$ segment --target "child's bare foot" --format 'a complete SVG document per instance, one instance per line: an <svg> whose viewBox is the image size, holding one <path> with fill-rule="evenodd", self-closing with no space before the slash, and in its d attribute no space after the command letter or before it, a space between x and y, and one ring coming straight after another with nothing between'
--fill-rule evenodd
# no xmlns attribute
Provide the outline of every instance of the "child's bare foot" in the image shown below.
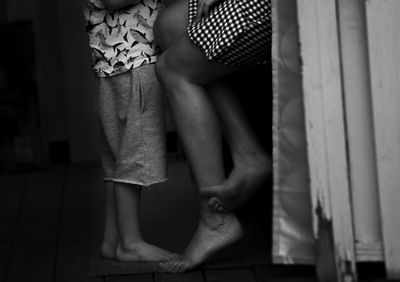
<svg viewBox="0 0 400 282"><path fill-rule="evenodd" d="M232 171L227 179L221 185L201 188L200 193L205 196L210 197L208 205L214 212L220 212L233 211L245 203L255 192L259 187L266 183L272 171L271 159L262 157L260 158L251 158L237 165Z"/></svg>
<svg viewBox="0 0 400 282"><path fill-rule="evenodd" d="M241 225L235 215L230 213L228 214L218 214L212 222L200 221L198 228L190 243L181 257L166 262L160 263L160 266L170 272L177 273L186 271L194 268L203 262L216 252L236 242L241 237L243 232Z"/></svg>
<svg viewBox="0 0 400 282"><path fill-rule="evenodd" d="M103 241L101 245L100 254L101 258L106 259L115 259L116 257L116 252L117 240L109 242L110 241Z"/></svg>
<svg viewBox="0 0 400 282"><path fill-rule="evenodd" d="M137 242L131 244L127 246L120 244L117 245L116 254L116 260L123 262L160 262L167 261L179 258L179 255L172 253L168 251L147 243L143 241Z"/></svg>

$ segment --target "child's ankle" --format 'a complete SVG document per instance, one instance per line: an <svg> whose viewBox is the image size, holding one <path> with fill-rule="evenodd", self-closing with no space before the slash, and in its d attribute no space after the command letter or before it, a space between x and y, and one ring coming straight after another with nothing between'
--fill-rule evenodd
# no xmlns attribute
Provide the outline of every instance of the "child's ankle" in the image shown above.
<svg viewBox="0 0 400 282"><path fill-rule="evenodd" d="M117 241L113 242L105 241L103 241L101 245L100 251L101 253L101 257L107 259L114 259L116 255Z"/></svg>
<svg viewBox="0 0 400 282"><path fill-rule="evenodd" d="M131 240L133 239L127 240L120 240L118 243L118 248L121 250L125 250L123 251L135 249L138 246L142 245L144 242L144 240L139 238L140 239Z"/></svg>

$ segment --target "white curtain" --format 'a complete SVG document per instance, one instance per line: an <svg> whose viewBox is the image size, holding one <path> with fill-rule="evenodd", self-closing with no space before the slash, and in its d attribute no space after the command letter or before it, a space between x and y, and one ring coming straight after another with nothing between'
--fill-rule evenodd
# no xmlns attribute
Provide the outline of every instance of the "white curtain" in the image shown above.
<svg viewBox="0 0 400 282"><path fill-rule="evenodd" d="M311 200L310 196L308 170L302 91L301 66L299 48L296 0L273 0L273 44L272 55L273 59L274 97L273 105L274 109L274 184L273 259L274 263L295 264L312 264L314 260L314 242L312 226Z"/></svg>

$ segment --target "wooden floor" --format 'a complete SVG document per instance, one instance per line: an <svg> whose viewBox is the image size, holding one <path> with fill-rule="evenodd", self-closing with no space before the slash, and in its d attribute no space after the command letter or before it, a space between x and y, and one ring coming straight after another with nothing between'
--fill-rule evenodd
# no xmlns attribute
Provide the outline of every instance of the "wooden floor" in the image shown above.
<svg viewBox="0 0 400 282"><path fill-rule="evenodd" d="M99 209L100 204L98 191L101 184L100 169L94 164L57 165L40 171L26 173L0 174L0 282L23 282L27 281L50 282L67 282L78 281L93 282L132 281L161 282L178 281L195 282L199 281L210 282L224 281L235 282L293 281L314 281L310 268L274 266L216 270L202 270L178 275L170 274L149 274L125 276L111 276L90 278L88 274L88 257L90 245L90 224L93 219L91 215L94 209Z"/></svg>

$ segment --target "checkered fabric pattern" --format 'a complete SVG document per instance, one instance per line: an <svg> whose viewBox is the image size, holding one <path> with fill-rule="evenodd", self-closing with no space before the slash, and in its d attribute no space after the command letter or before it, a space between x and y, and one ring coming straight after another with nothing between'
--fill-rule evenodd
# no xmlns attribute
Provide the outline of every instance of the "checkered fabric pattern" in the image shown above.
<svg viewBox="0 0 400 282"><path fill-rule="evenodd" d="M250 66L268 63L270 59L271 37L272 33L271 16L271 5L270 0L227 0L223 1L213 8L207 18L203 18L199 23L194 22L197 12L198 0L189 0L189 25L187 29L190 38L198 47L202 49L208 59L216 62L234 66Z"/></svg>

